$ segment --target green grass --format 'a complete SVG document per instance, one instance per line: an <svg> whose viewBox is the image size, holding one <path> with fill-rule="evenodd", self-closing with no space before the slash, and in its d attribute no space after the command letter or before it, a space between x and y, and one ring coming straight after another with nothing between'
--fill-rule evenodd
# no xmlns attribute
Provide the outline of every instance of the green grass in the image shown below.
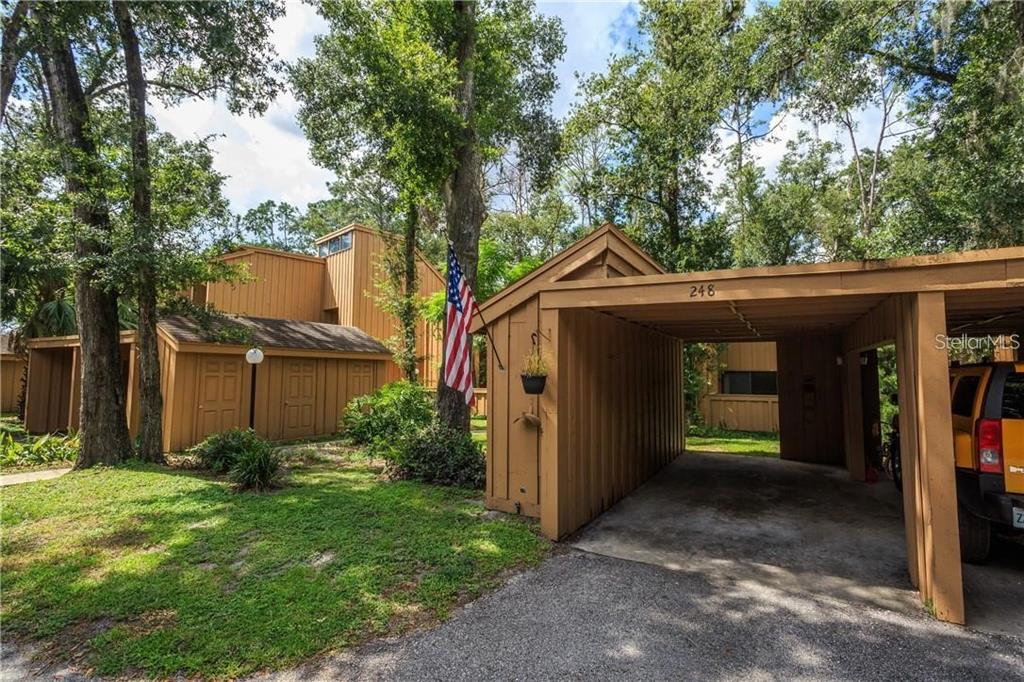
<svg viewBox="0 0 1024 682"><path fill-rule="evenodd" d="M75 472L55 480L2 488L3 633L48 644L55 660L73 658L75 645L84 665L103 675L232 677L255 671L292 665L311 655L445 618L455 604L496 584L504 570L540 561L550 544L537 534L536 525L515 518L487 519L476 492L413 483L379 481L378 471L359 461L324 463L315 461L292 470L286 488L270 494L233 493L226 482L197 473L140 464Z"/></svg>
<svg viewBox="0 0 1024 682"><path fill-rule="evenodd" d="M779 445L779 437L777 433L769 433L738 431L719 429L699 429L692 427L686 437L686 449L696 451L704 451L759 456L778 457L780 452Z"/></svg>
<svg viewBox="0 0 1024 682"><path fill-rule="evenodd" d="M0 437L11 435L15 440L22 441L27 439L28 435L25 430L24 426L17 414L11 413L2 413L0 416Z"/></svg>
<svg viewBox="0 0 1024 682"><path fill-rule="evenodd" d="M486 415L472 415L470 419L471 438L475 441L480 443L486 448L487 433L486 431L487 425Z"/></svg>

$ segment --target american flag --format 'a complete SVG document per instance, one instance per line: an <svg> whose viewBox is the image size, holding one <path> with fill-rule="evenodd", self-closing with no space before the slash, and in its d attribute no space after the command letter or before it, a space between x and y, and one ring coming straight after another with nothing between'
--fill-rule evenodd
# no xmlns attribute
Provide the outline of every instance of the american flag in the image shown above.
<svg viewBox="0 0 1024 682"><path fill-rule="evenodd" d="M464 394L466 404L471 405L474 399L471 361L472 353L469 331L473 316L477 310L477 304L452 247L448 248L448 280L446 306L446 323L444 365L444 380L446 385Z"/></svg>

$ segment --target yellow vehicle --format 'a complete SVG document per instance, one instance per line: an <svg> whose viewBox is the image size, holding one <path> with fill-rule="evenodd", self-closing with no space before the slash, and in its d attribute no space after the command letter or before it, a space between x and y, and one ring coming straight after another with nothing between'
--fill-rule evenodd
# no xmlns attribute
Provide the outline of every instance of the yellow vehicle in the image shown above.
<svg viewBox="0 0 1024 682"><path fill-rule="evenodd" d="M1000 532L1015 533L1024 532L1024 362L995 362L951 368L951 390L961 554L964 561L981 562L988 558L994 525Z"/></svg>

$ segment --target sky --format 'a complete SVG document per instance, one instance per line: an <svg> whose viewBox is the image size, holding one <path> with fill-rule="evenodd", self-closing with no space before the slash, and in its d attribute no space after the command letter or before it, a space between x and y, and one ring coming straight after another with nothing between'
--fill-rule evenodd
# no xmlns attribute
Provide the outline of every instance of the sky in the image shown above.
<svg viewBox="0 0 1024 682"><path fill-rule="evenodd" d="M153 101L151 109L159 127L185 140L214 135L215 168L227 177L223 190L234 212L241 213L268 199L287 202L304 209L307 203L327 198L333 174L313 164L309 154L309 145L296 121L298 102L287 90L259 117L232 115L222 101L192 101L168 108ZM566 117L576 97L580 75L602 71L612 55L621 54L636 37L636 4L622 1L591 1L583 2L537 2L538 12L560 18L566 33L566 53L557 70L560 86L552 102L553 113L560 118ZM326 31L326 24L311 6L298 2L289 2L286 14L275 22L273 36L279 56L286 61L313 55L315 36ZM754 152L771 178L789 142L803 129L840 143L849 151L849 143L835 126L821 125L815 128L814 122L768 108L769 125L779 124L772 139L763 141ZM859 137L866 141L878 133L878 111L864 111L860 117ZM708 176L717 184L725 176L715 157L706 158Z"/></svg>

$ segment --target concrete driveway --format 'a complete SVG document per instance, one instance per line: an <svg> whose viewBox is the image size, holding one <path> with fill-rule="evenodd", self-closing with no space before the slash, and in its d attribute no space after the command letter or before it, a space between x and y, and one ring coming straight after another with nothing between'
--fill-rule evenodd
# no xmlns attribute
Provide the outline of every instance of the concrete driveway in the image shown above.
<svg viewBox="0 0 1024 682"><path fill-rule="evenodd" d="M541 679L584 678L758 680L781 679L1024 679L1024 639L940 623L924 613L906 578L902 524L897 498L890 485L859 486L835 469L756 458L692 453L681 458L589 526L537 569L517 576L505 587L465 607L444 625L429 631L379 642L270 677L274 679Z"/></svg>

